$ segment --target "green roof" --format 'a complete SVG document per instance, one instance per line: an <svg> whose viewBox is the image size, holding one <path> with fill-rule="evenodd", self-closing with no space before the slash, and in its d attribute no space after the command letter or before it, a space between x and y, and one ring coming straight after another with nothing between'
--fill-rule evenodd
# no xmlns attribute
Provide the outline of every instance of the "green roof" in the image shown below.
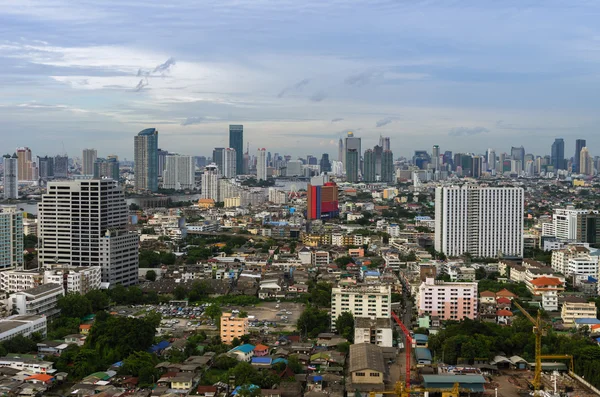
<svg viewBox="0 0 600 397"><path fill-rule="evenodd" d="M485 392L484 385L486 382L485 378L481 375L471 374L454 374L450 375L422 375L423 377L424 387L429 388L452 389L455 383L459 383L461 389L462 388L469 389L474 392Z"/></svg>

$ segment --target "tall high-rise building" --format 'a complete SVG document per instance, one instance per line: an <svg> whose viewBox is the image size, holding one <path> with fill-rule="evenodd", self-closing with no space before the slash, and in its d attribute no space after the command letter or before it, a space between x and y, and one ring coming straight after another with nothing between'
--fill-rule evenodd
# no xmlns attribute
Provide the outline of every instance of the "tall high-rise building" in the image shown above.
<svg viewBox="0 0 600 397"><path fill-rule="evenodd" d="M57 155L54 159L54 178L59 179L64 179L68 178L69 164L68 156L64 155Z"/></svg>
<svg viewBox="0 0 600 397"><path fill-rule="evenodd" d="M496 169L496 154L494 149L489 148L487 152L487 171L491 171Z"/></svg>
<svg viewBox="0 0 600 397"><path fill-rule="evenodd" d="M169 189L182 190L191 189L195 189L195 173L194 156L188 156L171 154L166 157L165 169L163 175L163 189Z"/></svg>
<svg viewBox="0 0 600 397"><path fill-rule="evenodd" d="M391 183L396 181L393 153L391 150L384 150L382 154L381 171L381 181L384 182Z"/></svg>
<svg viewBox="0 0 600 397"><path fill-rule="evenodd" d="M379 146L381 146L383 151L390 150L391 150L390 141L390 137L386 137L380 136Z"/></svg>
<svg viewBox="0 0 600 397"><path fill-rule="evenodd" d="M525 159L525 150L523 146L519 146L521 147L511 147L511 159L514 160L520 161L521 169L518 171L522 171L524 169Z"/></svg>
<svg viewBox="0 0 600 397"><path fill-rule="evenodd" d="M329 158L329 154L325 153L323 153L319 163L321 172L326 173L331 172L331 163Z"/></svg>
<svg viewBox="0 0 600 397"><path fill-rule="evenodd" d="M244 171L243 166L244 143L243 138L243 125L229 125L229 147L235 149L236 153L236 171L237 175L242 175Z"/></svg>
<svg viewBox="0 0 600 397"><path fill-rule="evenodd" d="M224 166L223 161L225 148L219 147L213 149L213 154L212 159L214 164L218 167L218 170L222 175Z"/></svg>
<svg viewBox="0 0 600 397"><path fill-rule="evenodd" d="M346 169L347 174L348 172L348 159L347 161L348 152L353 150L356 151L358 159L354 164L353 162L353 167L356 167L356 170L352 169L351 172L352 175L356 175L358 181L358 176L361 170L360 163L360 158L362 153L361 146L361 138L355 137L353 132L348 132L345 141L344 145L345 151L345 157L344 162Z"/></svg>
<svg viewBox="0 0 600 397"><path fill-rule="evenodd" d="M94 164L97 158L97 151L94 149L85 149L84 148L82 157L83 161L82 168L82 174L85 175L93 175L94 171Z"/></svg>
<svg viewBox="0 0 600 397"><path fill-rule="evenodd" d="M311 220L337 217L339 213L338 190L337 186L334 182L330 182L328 177L325 175L313 177L307 187L307 210L306 219Z"/></svg>
<svg viewBox="0 0 600 397"><path fill-rule="evenodd" d="M157 152L158 164L158 176L162 178L166 164L166 158L170 153L166 150L161 149L159 148Z"/></svg>
<svg viewBox="0 0 600 397"><path fill-rule="evenodd" d="M338 161L342 162L343 164L345 156L344 155L344 144L342 138L339 139L338 148Z"/></svg>
<svg viewBox="0 0 600 397"><path fill-rule="evenodd" d="M56 264L73 267L84 266L100 266L102 271L102 281L112 284L134 285L138 281L139 247L139 234L127 231L128 217L128 210L123 192L116 181L109 179L93 179L76 181L49 182L47 191L38 205L38 234L39 238L38 259L40 267Z"/></svg>
<svg viewBox="0 0 600 397"><path fill-rule="evenodd" d="M443 163L446 168L446 169L453 170L454 170L454 164L452 151L445 151L443 157Z"/></svg>
<svg viewBox="0 0 600 397"><path fill-rule="evenodd" d="M481 177L482 163L482 158L479 156L472 156L472 165L471 169L472 177L475 178L479 178Z"/></svg>
<svg viewBox="0 0 600 397"><path fill-rule="evenodd" d="M40 181L45 182L49 180L54 179L54 158L47 156L42 157L38 156L38 163L39 177Z"/></svg>
<svg viewBox="0 0 600 397"><path fill-rule="evenodd" d="M367 149L364 154L364 164L363 181L368 182L377 182L376 169L376 155L373 149Z"/></svg>
<svg viewBox="0 0 600 397"><path fill-rule="evenodd" d="M95 179L109 178L119 182L120 176L120 169L119 171L120 164L117 159L118 158L97 158L94 164L94 170L93 174Z"/></svg>
<svg viewBox="0 0 600 397"><path fill-rule="evenodd" d="M206 166L204 171L202 175L201 186L201 198L206 199L211 199L217 202L221 201L219 194L219 171L217 165L213 163Z"/></svg>
<svg viewBox="0 0 600 397"><path fill-rule="evenodd" d="M202 169L207 165L207 158L204 156L195 156L196 166Z"/></svg>
<svg viewBox="0 0 600 397"><path fill-rule="evenodd" d="M522 188L504 187L485 187L465 185L459 186L437 187L435 197L435 247L436 251L442 252L446 255L455 257L468 253L475 257L495 257L499 255L523 257L523 238L524 192Z"/></svg>
<svg viewBox="0 0 600 397"><path fill-rule="evenodd" d="M579 173L585 175L593 175L594 168L593 167L593 159L590 154L587 147L583 147L580 153L579 164Z"/></svg>
<svg viewBox="0 0 600 397"><path fill-rule="evenodd" d="M553 236L561 240L583 243L596 244L600 241L600 211L596 210L582 209L577 209L573 206L568 206L565 208L555 208L553 214Z"/></svg>
<svg viewBox="0 0 600 397"><path fill-rule="evenodd" d="M4 180L4 199L19 199L18 190L18 158L15 153L15 155L11 156L7 154L3 157Z"/></svg>
<svg viewBox="0 0 600 397"><path fill-rule="evenodd" d="M584 147L586 147L586 140L584 139L578 139L576 140L576 144L575 153L573 159L572 172L575 173L579 173L581 172L580 167L580 160L581 152Z"/></svg>
<svg viewBox="0 0 600 397"><path fill-rule="evenodd" d="M153 192L158 191L158 131L154 128L148 128L138 133L134 140L134 163L135 185L135 189L140 191L145 190Z"/></svg>
<svg viewBox="0 0 600 397"><path fill-rule="evenodd" d="M256 167L257 173L257 179L258 181L262 180L266 181L267 179L267 173L266 154L266 150L265 148L261 148L257 150L257 163Z"/></svg>
<svg viewBox="0 0 600 397"><path fill-rule="evenodd" d="M440 171L440 150L439 145L433 145L432 151L432 155L431 157L433 169L436 171Z"/></svg>
<svg viewBox="0 0 600 397"><path fill-rule="evenodd" d="M33 169L32 154L31 150L27 147L21 147L17 149L18 165L18 173L19 181L31 181L35 180L33 173L34 173Z"/></svg>
<svg viewBox="0 0 600 397"><path fill-rule="evenodd" d="M235 149L231 148L224 148L221 153L222 161L221 175L226 178L235 178L237 175L237 153Z"/></svg>
<svg viewBox="0 0 600 397"><path fill-rule="evenodd" d="M346 152L346 180L351 183L356 183L359 179L359 165L360 157L359 153L357 149L347 149Z"/></svg>
<svg viewBox="0 0 600 397"><path fill-rule="evenodd" d="M24 250L23 213L17 210L15 205L0 206L0 269L3 270L9 268L22 268L24 264Z"/></svg>
<svg viewBox="0 0 600 397"><path fill-rule="evenodd" d="M551 147L551 164L555 170L560 170L565 169L564 148L564 138L556 138Z"/></svg>

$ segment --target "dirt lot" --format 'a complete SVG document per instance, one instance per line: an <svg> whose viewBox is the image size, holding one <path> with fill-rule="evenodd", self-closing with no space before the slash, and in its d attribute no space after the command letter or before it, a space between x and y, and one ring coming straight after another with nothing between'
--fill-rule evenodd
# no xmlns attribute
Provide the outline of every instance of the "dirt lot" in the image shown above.
<svg viewBox="0 0 600 397"><path fill-rule="evenodd" d="M251 319L253 315L256 321L264 322L264 321L276 323L278 325L282 325L284 331L294 331L296 328L296 323L300 315L304 309L304 304L287 302L278 303L274 302L266 302L258 304L254 307L248 307L226 306L222 307L223 312L234 310L246 311Z"/></svg>

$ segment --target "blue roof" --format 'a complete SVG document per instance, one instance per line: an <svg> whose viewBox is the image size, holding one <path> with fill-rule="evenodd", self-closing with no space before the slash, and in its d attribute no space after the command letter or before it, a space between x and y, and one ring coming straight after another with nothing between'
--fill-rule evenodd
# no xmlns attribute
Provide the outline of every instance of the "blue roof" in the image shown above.
<svg viewBox="0 0 600 397"><path fill-rule="evenodd" d="M378 276L381 274L377 271L368 271L364 273L366 274L364 275L371 276Z"/></svg>
<svg viewBox="0 0 600 397"><path fill-rule="evenodd" d="M154 128L148 128L143 130L138 133L138 136L144 136L153 135L156 131L156 129Z"/></svg>
<svg viewBox="0 0 600 397"><path fill-rule="evenodd" d="M272 363L274 365L282 362L286 364L288 363L288 360L284 358L277 358L273 360Z"/></svg>
<svg viewBox="0 0 600 397"><path fill-rule="evenodd" d="M272 363L272 359L269 357L253 357L251 362L253 363L260 364L270 364Z"/></svg>
<svg viewBox="0 0 600 397"><path fill-rule="evenodd" d="M163 350L170 346L170 344L167 340L163 340L157 344L150 347L148 350L151 353L155 353L159 351Z"/></svg>
<svg viewBox="0 0 600 397"><path fill-rule="evenodd" d="M432 359L432 355L430 350L426 348L416 348L415 351L415 357L419 360L427 360L431 361Z"/></svg>
<svg viewBox="0 0 600 397"><path fill-rule="evenodd" d="M239 351L243 352L243 353L247 354L253 351L255 347L254 345L250 344L245 344L236 347L231 350L232 352Z"/></svg>
<svg viewBox="0 0 600 397"><path fill-rule="evenodd" d="M600 324L600 320L596 318L577 318L579 319L575 319L575 323L578 324L591 324L593 325Z"/></svg>
<svg viewBox="0 0 600 397"><path fill-rule="evenodd" d="M474 374L454 374L450 375L422 375L425 388L446 388L451 389L455 383L459 383L460 387L469 389L474 392L484 392L485 379L482 375Z"/></svg>
<svg viewBox="0 0 600 397"><path fill-rule="evenodd" d="M251 391L258 389L259 389L259 386L252 384L248 385L245 385L236 387L231 394L234 395L238 394L238 393L242 387L246 387Z"/></svg>
<svg viewBox="0 0 600 397"><path fill-rule="evenodd" d="M428 340L428 336L423 334L414 334L413 339L414 339L418 342L424 341L425 342L429 341Z"/></svg>

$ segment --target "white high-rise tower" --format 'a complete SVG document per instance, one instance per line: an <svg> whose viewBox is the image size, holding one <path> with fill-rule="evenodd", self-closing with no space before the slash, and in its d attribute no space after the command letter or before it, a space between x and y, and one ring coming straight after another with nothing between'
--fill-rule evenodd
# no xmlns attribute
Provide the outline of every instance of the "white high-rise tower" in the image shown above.
<svg viewBox="0 0 600 397"><path fill-rule="evenodd" d="M165 168L163 172L163 189L169 189L182 190L195 188L195 168L193 156L173 155L167 155L165 159Z"/></svg>
<svg viewBox="0 0 600 397"><path fill-rule="evenodd" d="M266 149L264 148L260 148L257 152L257 161L256 165L257 173L257 181L263 180L267 181L267 174L266 153Z"/></svg>
<svg viewBox="0 0 600 397"><path fill-rule="evenodd" d="M3 162L4 168L4 199L18 199L18 158L15 154L11 157L10 155L6 155Z"/></svg>
<svg viewBox="0 0 600 397"><path fill-rule="evenodd" d="M97 158L97 151L94 149L84 149L82 159L83 162L82 167L82 175L94 175L94 164Z"/></svg>

